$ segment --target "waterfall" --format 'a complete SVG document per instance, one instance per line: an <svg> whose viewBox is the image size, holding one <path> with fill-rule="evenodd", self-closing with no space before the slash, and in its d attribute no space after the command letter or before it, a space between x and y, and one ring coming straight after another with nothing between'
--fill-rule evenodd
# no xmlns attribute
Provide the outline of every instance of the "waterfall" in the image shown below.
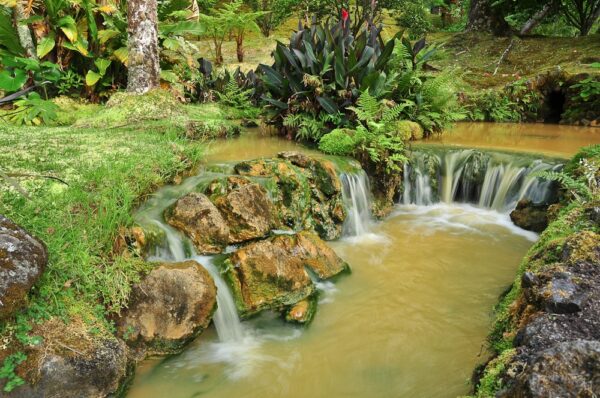
<svg viewBox="0 0 600 398"><path fill-rule="evenodd" d="M201 264L209 273L212 277L217 288L217 308L213 317L213 321L218 335L221 342L225 343L230 342L239 342L243 340L244 336L244 330L238 315L234 300L228 286L215 265L212 257L208 256L201 256L194 253L190 256L186 256L185 243L185 239L180 233L170 226L159 220L153 220L151 221L165 232L165 238L162 246L157 248L156 253L149 258L149 260L156 261L172 261L179 262L187 260L193 260Z"/></svg>
<svg viewBox="0 0 600 398"><path fill-rule="evenodd" d="M413 153L411 161L405 165L402 198L403 204L430 205L436 202L452 202L473 203L483 208L488 208L501 212L511 211L520 199L529 199L536 203L548 202L555 193L553 183L536 177L534 173L544 170L558 170L563 166L549 161L495 153L489 153L473 150L451 150L449 151L426 151Z"/></svg>
<svg viewBox="0 0 600 398"><path fill-rule="evenodd" d="M221 342L234 342L241 341L244 336L244 331L239 317L237 311L234 300L225 281L221 276L211 257L205 256L195 256L194 259L205 267L213 278L217 287L217 310L213 317L213 321L218 335Z"/></svg>
<svg viewBox="0 0 600 398"><path fill-rule="evenodd" d="M344 236L354 237L364 235L368 233L372 219L371 214L371 209L370 190L368 178L365 172L361 170L360 172L353 174L342 173L340 177L343 187L342 192L343 200L347 213L347 217L343 227L343 232Z"/></svg>

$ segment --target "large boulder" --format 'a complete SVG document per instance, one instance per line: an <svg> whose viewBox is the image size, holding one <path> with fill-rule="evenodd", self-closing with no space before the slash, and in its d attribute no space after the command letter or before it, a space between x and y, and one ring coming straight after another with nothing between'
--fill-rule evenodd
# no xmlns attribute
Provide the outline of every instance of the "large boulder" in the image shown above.
<svg viewBox="0 0 600 398"><path fill-rule="evenodd" d="M50 397L73 398L104 398L110 396L121 396L133 375L135 364L128 354L128 348L123 341L108 335L95 336L89 333L89 327L82 321L72 321L69 325L54 319L43 324L35 332L43 337L42 344L26 348L27 360L17 370L27 383L5 396L17 398L45 398Z"/></svg>
<svg viewBox="0 0 600 398"><path fill-rule="evenodd" d="M27 294L42 274L47 264L48 258L47 250L43 242L35 238L4 216L0 215L0 320L10 316L25 304Z"/></svg>
<svg viewBox="0 0 600 398"><path fill-rule="evenodd" d="M192 241L200 254L215 254L223 252L228 243L230 230L225 220L217 208L210 200L207 196L201 193L193 192L181 198L165 211L165 218L168 223L174 227L184 232Z"/></svg>
<svg viewBox="0 0 600 398"><path fill-rule="evenodd" d="M118 334L131 346L138 348L148 354L165 354L177 352L209 325L216 307L216 288L213 280L207 271L195 261L187 261L182 263L160 264L137 284L133 288L128 306L116 322Z"/></svg>
<svg viewBox="0 0 600 398"><path fill-rule="evenodd" d="M573 341L563 342L539 353L526 367L524 372L506 389L497 396L501 397L559 397L563 398L574 397L595 397L600 395L600 341L574 340Z"/></svg>
<svg viewBox="0 0 600 398"><path fill-rule="evenodd" d="M518 202L517 207L511 212L510 217L514 224L526 230L541 233L548 227L548 205L540 204L534 204L529 200L525 199Z"/></svg>
<svg viewBox="0 0 600 398"><path fill-rule="evenodd" d="M335 170L335 166L328 160L318 160L297 152L281 152L278 159L260 159L238 163L234 168L235 172L239 175L262 180L270 195L276 210L276 217L280 224L295 230L308 230L317 232L323 239L330 240L340 238L342 231L342 225L346 216L343 204L341 183Z"/></svg>
<svg viewBox="0 0 600 398"><path fill-rule="evenodd" d="M349 269L348 265L342 260L316 235L307 232L303 232L296 235L280 235L264 240L252 243L238 250L227 259L223 264L226 277L232 289L238 310L242 317L247 317L266 309L281 310L285 307L292 306L308 297L315 292L315 287L306 269L315 273L318 277L323 279L335 276Z"/></svg>
<svg viewBox="0 0 600 398"><path fill-rule="evenodd" d="M244 178L234 176L215 180L207 187L206 193L224 217L229 229L228 243L239 243L263 237L267 235L276 224L274 206L266 190L258 184Z"/></svg>

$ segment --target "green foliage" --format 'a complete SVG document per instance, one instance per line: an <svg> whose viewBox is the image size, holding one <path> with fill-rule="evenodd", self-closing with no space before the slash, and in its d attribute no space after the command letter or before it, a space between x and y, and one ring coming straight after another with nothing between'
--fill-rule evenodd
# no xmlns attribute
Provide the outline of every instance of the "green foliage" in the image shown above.
<svg viewBox="0 0 600 398"><path fill-rule="evenodd" d="M8 93L19 91L25 86L28 81L33 81L34 84L41 85L45 82L55 83L59 81L61 77L61 72L59 66L55 63L44 61L39 61L34 59L21 57L13 57L9 55L4 55L0 60L2 67L0 74L0 89Z"/></svg>
<svg viewBox="0 0 600 398"><path fill-rule="evenodd" d="M433 26L429 18L429 13L420 0L404 0L396 15L396 21L400 27L408 29L410 36L414 38L423 36L424 35L432 30Z"/></svg>
<svg viewBox="0 0 600 398"><path fill-rule="evenodd" d="M70 94L78 91L83 84L83 77L77 73L71 70L67 70L61 77L57 84L58 94L63 95Z"/></svg>
<svg viewBox="0 0 600 398"><path fill-rule="evenodd" d="M472 100L473 104L469 116L473 120L500 122L518 122L537 119L538 112L543 102L543 100L539 92L531 87L531 85L524 79L520 79L507 85L500 91L490 89L477 94Z"/></svg>
<svg viewBox="0 0 600 398"><path fill-rule="evenodd" d="M587 102L596 101L600 101L600 79L596 76L591 76L571 86L571 88L580 90L578 95L583 101Z"/></svg>
<svg viewBox="0 0 600 398"><path fill-rule="evenodd" d="M226 84L222 92L217 92L217 95L220 101L223 105L233 107L243 111L253 108L253 106L250 100L251 89L244 89L239 86L235 79L231 78Z"/></svg>
<svg viewBox="0 0 600 398"><path fill-rule="evenodd" d="M561 185L576 202L585 203L600 198L600 177L598 177L600 169L600 157L592 157L588 158L580 158L577 169L572 169L568 172L545 171L536 173L537 177L551 181L556 181ZM600 148L600 146L595 147Z"/></svg>
<svg viewBox="0 0 600 398"><path fill-rule="evenodd" d="M386 67L394 48L393 39L384 45L378 28L373 26L371 32L363 31L355 38L351 33L349 27L343 27L341 23L325 26L315 23L308 29L301 28L293 34L288 46L278 42L274 54L275 62L272 66L260 65L259 69L267 95L263 97L266 104L268 122L281 128L285 127L283 122L289 115L308 114L315 120L326 121L322 114L334 116L342 124L348 123L350 114L347 107L355 104L360 92L367 90L378 98L386 93L394 78L386 73Z"/></svg>
<svg viewBox="0 0 600 398"><path fill-rule="evenodd" d="M27 357L23 352L18 352L7 357L0 368L0 379L6 379L6 383L4 387L4 392L10 392L19 386L23 385L25 383L24 380L15 373L16 367L27 359Z"/></svg>
<svg viewBox="0 0 600 398"><path fill-rule="evenodd" d="M325 153L338 156L351 156L353 153L357 145L354 139L354 130L339 129L335 129L322 137L319 142L319 149Z"/></svg>
<svg viewBox="0 0 600 398"><path fill-rule="evenodd" d="M57 118L57 113L58 107L51 101L42 99L39 94L35 93L29 93L29 95L14 102L15 109L9 114L8 118L11 123L18 125L33 125L48 124L52 122Z"/></svg>
<svg viewBox="0 0 600 398"><path fill-rule="evenodd" d="M369 162L382 165L386 173L399 172L407 159L404 154L404 137L397 133L394 123L400 115L406 104L388 106L384 101L379 101L367 91L361 94L357 102L357 106L348 108L354 112L359 122L357 129L337 129L322 137L319 142L319 149L327 153L339 155L352 155L358 158L368 157Z"/></svg>
<svg viewBox="0 0 600 398"><path fill-rule="evenodd" d="M275 29L288 19L294 12L300 2L299 0L246 0L245 3L249 5L253 11L259 11L264 13L257 18L257 22L261 32L265 37L269 37L272 31Z"/></svg>
<svg viewBox="0 0 600 398"><path fill-rule="evenodd" d="M402 110L402 118L419 123L428 132L441 131L455 121L464 119L465 114L456 97L456 87L457 75L451 71L435 74L424 72L425 64L436 56L438 48L434 46L428 46L423 38L413 44L407 39L403 39L400 45L396 46L390 65L393 72L396 77L392 87L392 98L395 102L405 104Z"/></svg>

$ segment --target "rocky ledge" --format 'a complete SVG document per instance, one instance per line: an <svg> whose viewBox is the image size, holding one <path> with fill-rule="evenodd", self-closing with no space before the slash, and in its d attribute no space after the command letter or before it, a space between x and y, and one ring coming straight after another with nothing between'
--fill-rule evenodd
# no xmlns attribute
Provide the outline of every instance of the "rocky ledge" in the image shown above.
<svg viewBox="0 0 600 398"><path fill-rule="evenodd" d="M264 238L274 229L283 229L291 231L313 231L326 241L341 237L343 223L346 217L342 196L342 185L331 161L316 159L297 152L281 152L277 158L261 159L238 163L233 168L233 174L216 179L181 198L165 211L165 219L169 224L185 233L192 241L197 252L203 254L223 253L227 245L243 243Z"/></svg>
<svg viewBox="0 0 600 398"><path fill-rule="evenodd" d="M499 306L495 328L491 338L492 345L498 355L474 375L477 397L600 397L600 237L596 232L600 226L596 216L598 207L593 204L583 207L566 208L558 219L552 222L525 259L520 277Z"/></svg>

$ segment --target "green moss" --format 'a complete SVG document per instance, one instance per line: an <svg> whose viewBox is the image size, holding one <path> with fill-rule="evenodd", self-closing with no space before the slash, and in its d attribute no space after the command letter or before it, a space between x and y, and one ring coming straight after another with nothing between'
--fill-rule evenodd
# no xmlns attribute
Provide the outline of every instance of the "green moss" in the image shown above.
<svg viewBox="0 0 600 398"><path fill-rule="evenodd" d="M490 398L495 397L496 394L502 387L500 376L505 372L508 364L516 354L516 349L510 349L505 351L500 355L492 360L486 367L484 374L480 381L477 393L474 397L478 398Z"/></svg>

